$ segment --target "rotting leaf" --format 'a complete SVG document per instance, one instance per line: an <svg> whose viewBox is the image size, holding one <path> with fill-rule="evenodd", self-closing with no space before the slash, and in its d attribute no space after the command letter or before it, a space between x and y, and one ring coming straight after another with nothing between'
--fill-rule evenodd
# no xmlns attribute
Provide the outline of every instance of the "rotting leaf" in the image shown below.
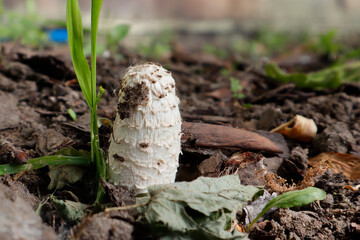
<svg viewBox="0 0 360 240"><path fill-rule="evenodd" d="M67 223L73 224L80 221L83 217L86 212L86 209L90 207L90 205L84 204L79 202L75 202L67 200L63 201L58 199L54 196L51 196L51 200L54 205L59 216L64 219Z"/></svg>
<svg viewBox="0 0 360 240"><path fill-rule="evenodd" d="M85 168L72 165L59 165L55 166L49 166L49 170L48 174L51 180L48 186L48 190L55 189L59 189L63 188L66 184L72 184L78 181L82 178L84 174L86 169Z"/></svg>
<svg viewBox="0 0 360 240"><path fill-rule="evenodd" d="M283 208L298 207L306 205L311 203L317 200L321 200L325 199L327 193L320 189L313 187L309 187L305 189L293 191L282 194L269 201L264 208L259 214L251 223L246 230L249 231L253 224L262 216L269 210L274 207Z"/></svg>
<svg viewBox="0 0 360 240"><path fill-rule="evenodd" d="M329 167L335 174L342 173L347 179L352 180L356 180L360 178L360 158L354 155L348 154L338 153L332 152L328 152L326 153L322 153L310 159L309 160L309 164L313 166L317 166L323 162L328 163Z"/></svg>
<svg viewBox="0 0 360 240"><path fill-rule="evenodd" d="M242 186L237 175L229 175L219 178L213 178L201 177L191 182L179 182L171 184L150 186L148 189L150 197L149 203L145 209L144 214L149 223L159 225L172 231L191 236L202 236L208 239L247 239L247 235L236 230L229 231L231 223L235 220L236 214L239 211L262 190L254 186Z"/></svg>

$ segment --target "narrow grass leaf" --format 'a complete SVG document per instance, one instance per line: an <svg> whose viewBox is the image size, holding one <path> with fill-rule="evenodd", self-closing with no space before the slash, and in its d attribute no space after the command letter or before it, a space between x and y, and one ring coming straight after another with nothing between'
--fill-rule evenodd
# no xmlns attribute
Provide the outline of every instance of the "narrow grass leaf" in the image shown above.
<svg viewBox="0 0 360 240"><path fill-rule="evenodd" d="M89 66L83 52L83 29L80 10L79 5L77 0L67 0L66 12L67 18L67 26L69 46L72 59L76 75L77 75L78 81L82 91L89 106L92 107L91 94L91 75Z"/></svg>
<svg viewBox="0 0 360 240"><path fill-rule="evenodd" d="M8 174L12 174L24 171L37 169L40 168L44 167L48 165L76 165L89 166L90 162L89 158L82 156L68 156L56 155L54 156L47 156L36 158L30 159L29 158L28 163L19 165L17 164L6 164L0 165L0 175Z"/></svg>
<svg viewBox="0 0 360 240"><path fill-rule="evenodd" d="M104 0L92 0L91 15L91 91L93 103L92 102L93 106L96 106L96 52L97 34L99 17L103 1Z"/></svg>
<svg viewBox="0 0 360 240"><path fill-rule="evenodd" d="M288 192L278 196L270 201L268 203L255 219L253 220L249 226L248 225L247 231L249 231L253 224L262 216L269 210L274 207L283 208L287 208L307 205L317 200L321 200L325 199L326 195L326 194L323 190L313 187L308 187L308 188L301 190L294 191Z"/></svg>

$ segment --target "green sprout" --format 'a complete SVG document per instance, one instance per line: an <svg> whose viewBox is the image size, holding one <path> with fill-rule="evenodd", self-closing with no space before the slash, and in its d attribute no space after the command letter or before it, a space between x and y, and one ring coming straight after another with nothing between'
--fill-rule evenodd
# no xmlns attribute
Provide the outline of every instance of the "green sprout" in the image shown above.
<svg viewBox="0 0 360 240"><path fill-rule="evenodd" d="M73 109L69 108L68 111L69 116L71 117L73 121L76 121L77 117L77 115Z"/></svg>
<svg viewBox="0 0 360 240"><path fill-rule="evenodd" d="M234 97L238 99L242 99L246 97L241 91L243 90L243 86L241 85L239 80L233 77L230 77L230 86L233 97Z"/></svg>
<svg viewBox="0 0 360 240"><path fill-rule="evenodd" d="M351 62L345 63L339 65L328 67L318 71L307 73L299 72L291 73L287 73L281 69L276 63L270 62L266 63L265 68L264 66L267 76L282 83L288 83L292 82L299 88L309 88L317 90L321 90L329 88L338 88L342 83L353 82L359 82L360 70L360 61L355 61Z"/></svg>
<svg viewBox="0 0 360 240"><path fill-rule="evenodd" d="M100 148L99 141L99 137L97 121L97 105L104 91L103 87L99 87L99 91L97 95L96 82L96 47L98 24L100 12L102 6L103 0L92 0L91 11L91 71L83 51L83 29L79 5L77 0L67 0L67 6L66 10L67 24L69 47L73 64L78 81L87 103L89 105L91 113L91 159L96 167L96 181L99 183L100 177L106 179L106 166L104 153ZM98 184L98 188L97 197L95 203L99 203L103 194L102 186Z"/></svg>
<svg viewBox="0 0 360 240"><path fill-rule="evenodd" d="M282 208L300 207L311 203L317 200L321 200L325 199L326 195L326 193L322 190L318 188L312 187L308 187L308 188L300 190L293 191L282 194L274 198L270 201L268 202L264 208L258 215L250 224L247 228L247 232L250 232L249 231L255 222L262 216L273 207Z"/></svg>
<svg viewBox="0 0 360 240"><path fill-rule="evenodd" d="M210 44L205 44L203 47L203 51L218 58L223 59L227 58L229 54L228 53L225 49L221 48L219 48Z"/></svg>

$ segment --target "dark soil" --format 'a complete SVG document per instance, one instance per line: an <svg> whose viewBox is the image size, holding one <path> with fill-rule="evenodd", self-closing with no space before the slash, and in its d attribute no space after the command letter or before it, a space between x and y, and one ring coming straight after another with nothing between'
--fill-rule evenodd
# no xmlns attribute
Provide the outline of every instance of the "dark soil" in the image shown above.
<svg viewBox="0 0 360 240"><path fill-rule="evenodd" d="M267 169L291 181L300 182L309 166L308 159L323 152L349 153L360 157L360 83L344 84L338 89L319 91L297 89L294 84L279 84L266 77L261 69L230 57L224 60L204 54L189 53L176 45L171 56L158 62L170 70L176 81L178 95L181 100L180 110L184 121L226 125L256 132L270 140L281 149L283 153L270 153L259 149L251 151L265 156L264 163ZM1 45L0 84L0 140L8 142L7 148L1 152L1 163L14 162L19 153L25 154L26 158L31 158L54 154L58 150L71 147L90 151L90 112L78 85L67 48L62 46L53 50L36 51L15 44L5 43ZM327 191L327 196L324 201L293 209L278 209L256 224L249 235L250 239L360 239L360 192L342 188L346 185L354 186L360 184L360 180L349 181L341 174L333 174L330 169L324 174L315 178L315 186ZM18 175L1 177L1 182L15 191L36 211L40 201L44 203L40 213L44 222L55 230L60 238L69 239L71 235L77 239L129 239L132 235L140 239L143 226L135 224L136 215L133 211L118 213L100 213L85 217L80 224L74 227L60 218L51 202L46 200L52 193L59 199L74 200L74 194L81 203L91 204L95 197L96 187L91 179L94 170L90 168L84 179L55 192L46 189L50 181L45 168ZM199 176L218 176L234 167L223 164L239 149L205 146L201 147L184 146L177 180L192 180ZM156 61L121 50L124 60L98 57L98 84L107 89L99 104L99 116L114 120L117 109L117 94L124 70L134 62ZM268 131L292 119L298 114L314 120L318 128L318 134L309 144L283 138L280 134L272 134ZM254 159L236 171L244 184L262 185L262 180L257 176L258 164ZM133 195L103 183L107 193L107 201L119 206L133 204ZM232 97L229 80L231 76L240 80L246 99L236 99ZM109 126L103 125L100 129L101 147L106 150L111 130ZM303 66L292 56L291 62L282 61L287 68L299 69ZM77 113L77 120L73 121L67 112L70 107ZM320 57L313 59L314 66L321 66L325 64ZM47 230L46 226L39 226L46 235ZM260 156L249 153L255 159ZM246 108L245 103L253 105Z"/></svg>

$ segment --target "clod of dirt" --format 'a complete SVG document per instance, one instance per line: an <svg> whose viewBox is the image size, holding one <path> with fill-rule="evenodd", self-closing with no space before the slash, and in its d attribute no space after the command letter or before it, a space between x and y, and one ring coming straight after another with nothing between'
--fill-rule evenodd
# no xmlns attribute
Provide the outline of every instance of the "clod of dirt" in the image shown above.
<svg viewBox="0 0 360 240"><path fill-rule="evenodd" d="M19 181L15 181L10 177L7 175L0 177L0 182L4 184L10 188L13 192L16 192L18 196L31 206L34 211L36 210L39 204L39 199L29 192L29 187L28 185L24 185L23 183Z"/></svg>
<svg viewBox="0 0 360 240"><path fill-rule="evenodd" d="M14 96L10 94L4 93L0 91L0 101L2 104L0 110L0 130L8 129L17 127L20 121L19 118L19 114L17 110L17 100Z"/></svg>
<svg viewBox="0 0 360 240"><path fill-rule="evenodd" d="M130 191L124 187L119 186L115 186L101 178L101 183L103 187L106 194L113 204L114 202L116 206L123 206L132 205L136 203L135 198L135 192L134 190L130 190Z"/></svg>
<svg viewBox="0 0 360 240"><path fill-rule="evenodd" d="M0 184L0 227L0 239L5 240L19 240L23 239L32 240L53 240L57 239L57 237L53 230L49 227L43 224L40 217L34 212L30 205L26 203L23 199L19 197L17 193L13 191L9 188L2 184Z"/></svg>
<svg viewBox="0 0 360 240"><path fill-rule="evenodd" d="M346 124L341 122L335 124L324 129L322 133L317 135L313 140L313 147L320 152L328 152L347 153L349 148L350 148L350 144L356 144L356 141L349 130Z"/></svg>
<svg viewBox="0 0 360 240"><path fill-rule="evenodd" d="M280 169L279 174L282 176L291 176L291 180L295 181L296 182L302 179L302 177L308 167L308 149L304 149L299 146L298 146L293 149L292 150L289 157L285 159L284 160L283 164Z"/></svg>
<svg viewBox="0 0 360 240"><path fill-rule="evenodd" d="M322 228L322 224L315 218L319 216L314 217L315 213L309 215L303 212L297 212L287 209L279 209L278 211L274 213L273 217L279 222L281 226L295 232L297 236L298 236L303 239L307 237L312 237L316 236L316 233Z"/></svg>
<svg viewBox="0 0 360 240"><path fill-rule="evenodd" d="M138 84L133 87L129 87L129 86L125 87L122 83L120 92L124 92L123 99L124 101L120 102L117 107L120 118L122 120L131 116L131 112L132 114L137 108L140 105L148 98L149 89L146 84L143 82L140 84Z"/></svg>
<svg viewBox="0 0 360 240"><path fill-rule="evenodd" d="M6 76L10 77L15 80L24 80L34 75L34 71L28 66L24 64L17 62L9 62L3 65L2 71Z"/></svg>
<svg viewBox="0 0 360 240"><path fill-rule="evenodd" d="M0 72L0 90L1 90L5 91L10 92L14 90L16 86L16 83L2 74Z"/></svg>
<svg viewBox="0 0 360 240"><path fill-rule="evenodd" d="M64 136L60 133L54 129L47 129L44 134L39 135L38 140L37 146L36 147L36 151L37 151L43 155L48 155L55 152L55 151L64 147L69 147L73 141L69 138Z"/></svg>
<svg viewBox="0 0 360 240"><path fill-rule="evenodd" d="M260 116L260 118L258 122L257 123L257 128L260 129L264 130L268 130L272 128L276 127L276 121L280 116L282 113L281 109L280 108L276 108L272 106L271 106L265 110Z"/></svg>
<svg viewBox="0 0 360 240"><path fill-rule="evenodd" d="M273 240L288 239L286 234L285 233L285 229L277 222L273 220L270 220L270 221L255 223L249 235L250 239L263 240ZM295 238L294 238L294 239L298 240Z"/></svg>
<svg viewBox="0 0 360 240"><path fill-rule="evenodd" d="M128 212L124 211L119 212L101 213L86 217L82 220L80 224L73 228L73 233L74 239L83 240L125 240L132 239L133 225L130 223L134 221L132 216Z"/></svg>
<svg viewBox="0 0 360 240"><path fill-rule="evenodd" d="M222 164L226 158L226 156L220 152L217 153L209 158L208 158L201 162L198 168L200 176L208 176L215 177L219 176L220 172L220 168Z"/></svg>

